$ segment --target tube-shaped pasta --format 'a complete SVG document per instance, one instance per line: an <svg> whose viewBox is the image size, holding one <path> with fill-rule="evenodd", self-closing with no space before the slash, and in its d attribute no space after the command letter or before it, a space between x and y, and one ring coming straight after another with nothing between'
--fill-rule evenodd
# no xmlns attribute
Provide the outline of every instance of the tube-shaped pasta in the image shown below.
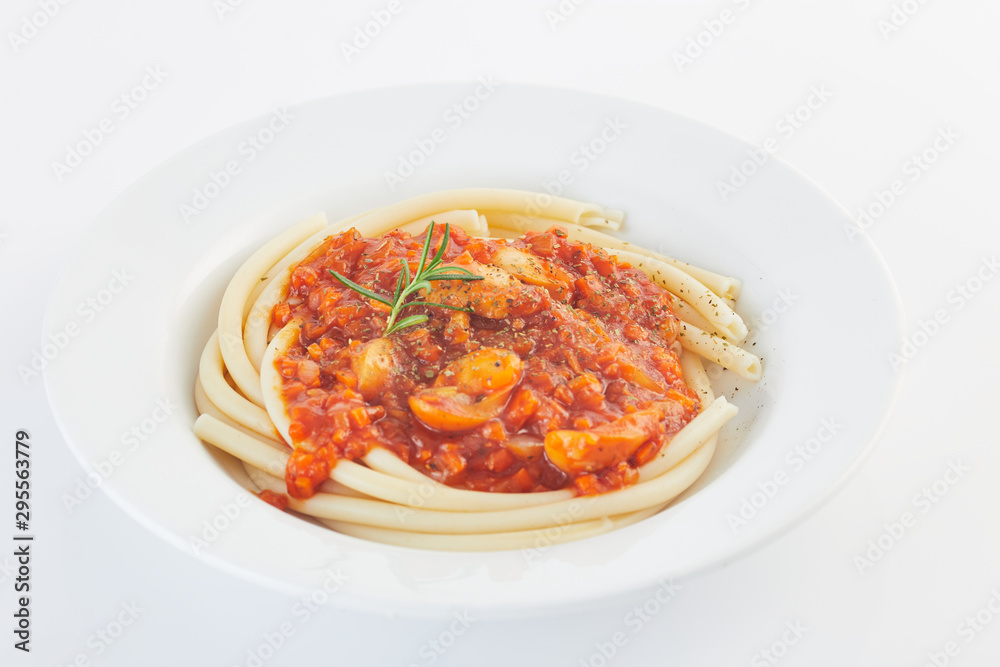
<svg viewBox="0 0 1000 667"><path fill-rule="evenodd" d="M193 432L205 442L241 460L248 476L241 482L282 497L289 490L284 478L293 458L303 452L293 438L292 420L282 392L290 373L310 368L312 387L318 387L318 366L307 360L291 363L284 355L300 341L301 320L293 318L280 328L272 323L273 309L288 298L292 272L324 239L354 227L364 237L374 237L396 228L418 237L431 222L462 229L470 237L513 239L528 230L543 232L556 223L567 229L571 239L590 243L645 272L654 282L678 298L680 362L690 395L697 397L687 422L640 465L635 463L636 479L613 491L580 493L576 487L515 493L450 487L409 464L388 447L375 445L353 460L341 459L316 483L314 496L286 498L288 508L347 535L408 547L455 550L530 548L543 530L548 545L597 535L653 516L693 484L711 462L720 428L736 413L736 407L714 393L700 360L706 358L752 380L761 377L760 359L733 344L748 333L732 304L740 289L739 281L645 250L596 230L618 228L625 214L600 205L516 190L481 188L427 194L345 218L327 226L322 214L296 225L253 253L231 280L220 305L219 326L201 353L194 393L199 414ZM447 409L479 415L468 423L449 421L449 429L481 428L495 439L497 416L539 409L531 391L514 390L522 378L519 356L502 348L489 353L470 352L466 367L459 358L419 394L417 416ZM490 270L507 276L495 285L536 296L497 302L499 307L482 309L501 324L537 307L539 289L560 295L574 288L572 275L527 252L501 247ZM364 366L338 370L337 381L362 407L348 418L361 425L383 408L368 410L384 389L381 376L370 383ZM602 387L568 352L567 363L575 379L557 394L565 406L576 400L593 402ZM525 458L544 455L541 437L499 430ZM448 335L458 341L468 340L469 315L450 314ZM646 392L662 387L635 365L615 372L641 380ZM393 344L381 337L380 368L393 369ZM627 418L599 431L609 443L627 436L617 431ZM647 408L642 423L657 424L649 411L669 408ZM492 358L498 364L490 376L481 374ZM641 440L632 432L629 451ZM565 434L588 433L584 425ZM416 243L403 234L399 243ZM438 298L452 298L445 290Z"/></svg>

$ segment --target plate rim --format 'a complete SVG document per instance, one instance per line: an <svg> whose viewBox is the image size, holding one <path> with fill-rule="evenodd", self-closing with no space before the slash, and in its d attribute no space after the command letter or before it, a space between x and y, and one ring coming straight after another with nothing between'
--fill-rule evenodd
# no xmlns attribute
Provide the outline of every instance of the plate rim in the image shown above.
<svg viewBox="0 0 1000 667"><path fill-rule="evenodd" d="M742 558L771 543L809 518L843 489L846 484L865 464L880 441L897 405L905 371L905 364L894 370L891 384L885 395L886 405L863 447L835 480L780 525L758 534L754 540L676 575L685 579L712 570L727 562ZM147 184L170 165L184 161L201 146L240 128L269 117L269 113L262 113L221 129L190 144L153 167L112 198L90 222L81 235L81 240L87 237L116 205ZM504 89L543 90L577 98L585 97L608 103L624 103L642 108L651 113L671 116L674 122L692 124L727 138L729 142L742 148L751 148L755 145L722 128L668 109L636 100L571 88L512 83L504 83ZM376 93L392 94L407 91L425 95L434 90L463 90L475 80L371 87L332 95L316 97L284 107L293 110L350 98L361 99ZM106 480L99 486L118 506L152 532L190 555L183 538L159 520L146 514L118 489L111 480ZM893 297L892 321L899 333L905 336L905 315L897 284L882 254L868 232L855 225L856 231ZM92 468L92 461L55 407L60 400L54 393L52 365L43 370L46 395L53 418L70 449L86 470ZM225 559L210 550L200 557L214 566L260 584L286 592L303 590L300 586L265 575ZM770 158L827 205L833 207L845 221L853 221L850 212L816 182L779 156L771 154ZM42 333L53 330L55 295L67 278L71 256L61 266L48 296L43 323ZM565 596L552 602L551 607L564 607L575 602L594 601L595 597L585 592L579 595ZM493 602L486 605L491 609L524 612L524 604ZM598 599L646 588L641 586L600 595ZM398 611L405 614L409 606L397 604ZM413 615L426 615L425 608ZM350 602L350 597L343 596L341 602Z"/></svg>

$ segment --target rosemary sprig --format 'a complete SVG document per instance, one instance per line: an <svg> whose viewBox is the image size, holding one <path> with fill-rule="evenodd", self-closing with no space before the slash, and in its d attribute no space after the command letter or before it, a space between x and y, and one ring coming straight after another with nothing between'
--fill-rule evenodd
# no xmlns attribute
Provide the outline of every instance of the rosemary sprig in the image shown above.
<svg viewBox="0 0 1000 667"><path fill-rule="evenodd" d="M401 271L391 300L358 284L346 277L332 270L328 270L336 279L349 288L366 297L382 303L390 308L390 315L383 335L387 336L404 328L425 322L430 318L425 313L397 319L404 308L414 306L434 306L467 312L472 312L468 309L439 303L415 300L406 303L407 298L422 289L431 290L431 281L446 280L471 281L484 279L463 267L451 266L441 268L442 258L450 238L450 227L446 222L440 246L431 261L427 263L427 257L436 223L431 220L416 272L412 276L408 262L404 259L400 259Z"/></svg>

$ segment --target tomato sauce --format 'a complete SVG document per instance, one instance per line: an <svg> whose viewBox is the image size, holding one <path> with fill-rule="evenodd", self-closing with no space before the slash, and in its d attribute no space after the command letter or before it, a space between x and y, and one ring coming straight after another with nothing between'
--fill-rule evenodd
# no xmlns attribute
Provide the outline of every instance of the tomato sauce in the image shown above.
<svg viewBox="0 0 1000 667"><path fill-rule="evenodd" d="M273 325L282 327L295 317L301 319L299 341L275 361L283 379L282 393L288 406L294 449L285 475L290 496L309 498L339 459L358 459L376 446L383 446L426 475L456 488L501 492L532 492L570 488L581 494L601 493L636 483L639 466L653 458L668 440L700 411L696 394L685 384L678 358L678 322L671 307L672 296L639 270L594 246L568 240L564 229L555 227L543 233L530 232L509 241L473 238L453 228L443 258L448 265L490 265L506 247L523 251L546 274L543 280L528 278L484 301L481 293L464 304L476 312L470 313L433 306L407 307L405 315L427 314L428 321L390 334L392 357L374 392L356 372L358 356L383 334L391 309L341 284L329 271L335 271L392 300L403 258L415 273L425 238L396 230L379 238L365 239L352 229L327 239L293 270L287 298L272 310ZM426 425L411 409L411 396L441 385L458 362L479 350L496 350L519 357L522 374L495 416L468 429L444 431ZM569 471L547 458L543 445L549 432L599 432L615 424L644 423L643 442L624 456L604 453L603 468ZM436 227L429 256L438 249L444 233ZM448 280L457 291L463 284Z"/></svg>

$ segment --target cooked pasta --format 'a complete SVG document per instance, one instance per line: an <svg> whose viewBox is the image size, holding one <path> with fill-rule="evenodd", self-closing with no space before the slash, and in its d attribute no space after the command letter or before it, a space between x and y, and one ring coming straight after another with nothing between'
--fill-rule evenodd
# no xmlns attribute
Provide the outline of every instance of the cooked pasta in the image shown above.
<svg viewBox="0 0 1000 667"><path fill-rule="evenodd" d="M206 345L198 367L196 435L241 460L262 499L350 536L409 547L452 550L493 550L531 547L543 533L547 544L578 539L634 523L660 511L697 480L711 461L720 429L737 408L713 393L701 361L702 357L753 381L761 377L761 360L737 345L749 332L731 304L739 295L740 281L637 247L594 228L618 229L624 213L594 204L516 190L468 189L432 193L351 217L329 226L321 214L292 227L253 253L232 278L219 307L218 328Z"/></svg>

